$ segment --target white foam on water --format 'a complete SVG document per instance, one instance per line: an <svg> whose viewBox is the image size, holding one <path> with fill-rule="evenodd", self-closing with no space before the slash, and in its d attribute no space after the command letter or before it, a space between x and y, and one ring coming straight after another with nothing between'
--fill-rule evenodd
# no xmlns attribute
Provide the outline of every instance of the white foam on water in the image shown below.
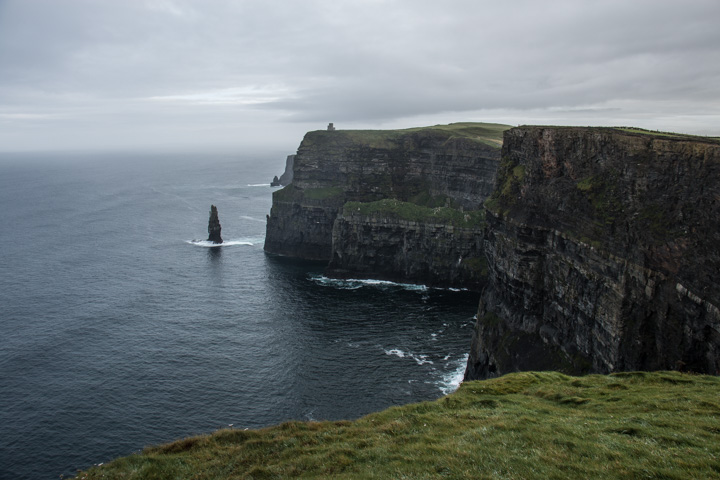
<svg viewBox="0 0 720 480"><path fill-rule="evenodd" d="M415 360L418 365L429 364L434 364L434 362L430 360L427 359L427 355L416 355L412 354L409 356Z"/></svg>
<svg viewBox="0 0 720 480"><path fill-rule="evenodd" d="M454 370L444 375L438 383L439 388L444 395L447 395L457 390L463 380L466 367L469 356L469 354L466 354L461 358L452 363L456 366Z"/></svg>
<svg viewBox="0 0 720 480"><path fill-rule="evenodd" d="M193 240L191 241L186 241L186 243L196 246L207 248L224 247L239 245L252 246L255 244L249 241L241 240L230 240L224 241L220 245L207 240Z"/></svg>
<svg viewBox="0 0 720 480"><path fill-rule="evenodd" d="M400 358L405 358L407 357L412 359L419 365L429 364L433 364L434 362L428 359L427 355L418 355L400 350L401 349L393 349L389 350L384 350L385 354L392 355L396 356Z"/></svg>
<svg viewBox="0 0 720 480"><path fill-rule="evenodd" d="M264 219L260 219L248 216L240 216L241 219L243 219L257 222L264 223L267 221Z"/></svg>
<svg viewBox="0 0 720 480"><path fill-rule="evenodd" d="M269 182L268 183L254 184L247 184L248 187L269 187L271 186Z"/></svg>
<svg viewBox="0 0 720 480"><path fill-rule="evenodd" d="M402 350L396 349L392 349L390 350L385 350L385 354L389 355L393 355L397 356L401 358L403 358L407 355Z"/></svg>
<svg viewBox="0 0 720 480"><path fill-rule="evenodd" d="M319 284L325 286L331 286L339 289L354 290L364 287L387 288L399 288L414 291L424 291L429 290L427 286L423 285L399 283L390 281L369 279L334 279L319 275L311 275L310 279Z"/></svg>

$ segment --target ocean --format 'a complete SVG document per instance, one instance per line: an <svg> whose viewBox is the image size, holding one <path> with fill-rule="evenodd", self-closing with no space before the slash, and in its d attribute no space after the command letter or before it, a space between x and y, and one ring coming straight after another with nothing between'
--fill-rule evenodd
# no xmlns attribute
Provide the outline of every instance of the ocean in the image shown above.
<svg viewBox="0 0 720 480"><path fill-rule="evenodd" d="M270 180L284 169L284 155L112 154L0 154L0 479L54 479L140 451L147 446L225 428L257 428L292 420L326 420L351 419L395 405L435 399L457 388L465 368L478 294L375 281L328 279L322 265L266 255L263 250L266 217L272 204ZM213 248L205 240L211 203L217 206L225 245Z"/></svg>

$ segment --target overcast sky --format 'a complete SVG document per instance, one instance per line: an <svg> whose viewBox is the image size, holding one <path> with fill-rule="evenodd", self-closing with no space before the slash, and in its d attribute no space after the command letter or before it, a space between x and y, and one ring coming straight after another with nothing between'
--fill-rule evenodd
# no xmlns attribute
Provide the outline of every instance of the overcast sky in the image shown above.
<svg viewBox="0 0 720 480"><path fill-rule="evenodd" d="M397 128L463 121L482 121L521 124L627 125L699 134L720 135L720 0L490 0L0 0L0 151L86 149L295 150L306 130L324 129L329 121L339 128Z"/></svg>

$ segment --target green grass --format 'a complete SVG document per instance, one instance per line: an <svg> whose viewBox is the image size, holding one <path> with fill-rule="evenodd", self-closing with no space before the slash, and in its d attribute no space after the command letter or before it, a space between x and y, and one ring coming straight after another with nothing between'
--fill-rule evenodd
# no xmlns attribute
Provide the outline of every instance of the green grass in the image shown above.
<svg viewBox="0 0 720 480"><path fill-rule="evenodd" d="M720 378L671 372L635 373L573 377L551 372L510 374L497 379L463 384L459 391L440 400L387 409L352 422L291 422L257 431L227 430L146 449L142 452L78 474L80 479L240 479L321 478L356 479L536 479L595 478L610 479L661 478L665 479L720 478Z"/></svg>
<svg viewBox="0 0 720 480"><path fill-rule="evenodd" d="M338 197L343 194L343 189L339 187L321 187L323 188L305 189L304 192L304 197L313 200L325 200Z"/></svg>
<svg viewBox="0 0 720 480"><path fill-rule="evenodd" d="M503 132L512 127L508 125L487 123L463 122L444 125L439 125L392 130L337 130L332 132L322 131L311 132L305 137L304 144L308 146L318 142L353 143L372 148L403 148L405 140L414 134L422 132L429 135L436 135L441 139L445 141L455 138L461 138L485 144L498 149L502 147Z"/></svg>
<svg viewBox="0 0 720 480"><path fill-rule="evenodd" d="M716 137L702 136L687 134L644 129L633 127L617 127L614 129L629 133L645 135L657 137L662 137L681 140L702 141L709 141L717 144L718 138Z"/></svg>
<svg viewBox="0 0 720 480"><path fill-rule="evenodd" d="M449 207L427 207L394 199L384 199L378 201L365 203L357 202L347 202L344 206L343 215L351 215L376 216L422 223L450 224L462 228L484 227L484 211L480 210L472 211L462 211Z"/></svg>
<svg viewBox="0 0 720 480"><path fill-rule="evenodd" d="M684 137L688 136L688 135L671 132L653 131L648 130L634 127L620 127L616 129L626 132L631 133L635 133L647 135L667 137L671 137L675 138L680 137Z"/></svg>
<svg viewBox="0 0 720 480"><path fill-rule="evenodd" d="M615 127L603 126L582 126L538 125L522 125L523 128L543 128L566 129L576 130L589 129L597 131L613 131L625 133L657 137L675 140L684 140L717 143L720 141L720 137L715 137L663 131L655 130L649 130L636 127L619 126Z"/></svg>
<svg viewBox="0 0 720 480"><path fill-rule="evenodd" d="M310 202L315 203L333 199L341 199L344 192L341 187L328 187L304 189L299 189L292 185L289 185L279 190L273 191L273 202L301 203Z"/></svg>

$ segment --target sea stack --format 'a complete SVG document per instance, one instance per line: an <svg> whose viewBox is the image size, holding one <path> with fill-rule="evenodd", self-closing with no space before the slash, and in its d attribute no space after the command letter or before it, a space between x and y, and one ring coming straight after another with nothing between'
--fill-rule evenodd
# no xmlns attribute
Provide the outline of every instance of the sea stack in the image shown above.
<svg viewBox="0 0 720 480"><path fill-rule="evenodd" d="M209 235L208 240L216 244L221 244L223 241L221 237L221 227L218 216L218 211L216 205L211 205L210 215L208 227L208 233Z"/></svg>

